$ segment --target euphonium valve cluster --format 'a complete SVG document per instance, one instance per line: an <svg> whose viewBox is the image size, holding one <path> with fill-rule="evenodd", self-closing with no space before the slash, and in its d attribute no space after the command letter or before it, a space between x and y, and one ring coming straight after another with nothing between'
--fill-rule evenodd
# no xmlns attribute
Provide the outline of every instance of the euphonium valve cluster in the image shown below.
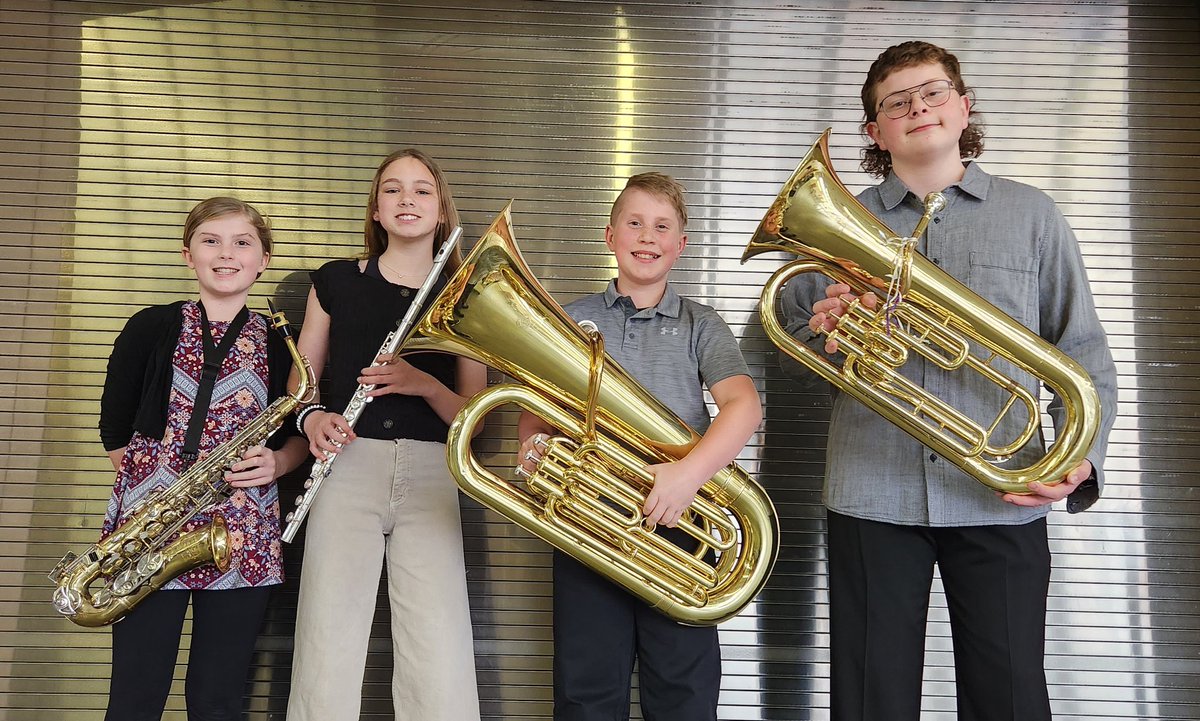
<svg viewBox="0 0 1200 721"><path fill-rule="evenodd" d="M491 225L403 343L401 352L440 351L469 357L497 369L517 381L489 388L470 400L451 425L447 445L449 468L463 492L593 569L668 616L687 625L711 625L735 616L761 590L775 561L779 542L778 520L766 492L734 463L705 483L681 524L699 547L687 553L655 533L645 522L641 507L653 481L644 466L679 459L698 441L698 435L603 352L599 339L576 324L537 282L515 246L508 206ZM552 438L537 468L523 485L494 475L473 454L469 443L486 414L503 405L515 405L536 414L561 432Z"/></svg>
<svg viewBox="0 0 1200 721"><path fill-rule="evenodd" d="M841 183L829 162L827 129L779 193L745 250L742 261L775 249L799 257L774 273L761 292L760 319L769 338L781 350L986 485L1001 492L1028 493L1029 482L1057 483L1084 460L1099 429L1099 399L1089 375L1078 363L960 283L914 249L930 219L945 202L939 193L926 198L926 213L910 237L899 236L867 210ZM819 273L850 286L859 295L873 292L881 300L874 310L857 301L851 302L828 337L837 341L840 364L808 347L785 330L775 309L783 286L804 273ZM906 378L899 370L915 353L946 372L973 374L995 387L999 403L990 419L973 418ZM1036 438L1040 417L1038 399L1002 369L1006 364L1043 382L1062 402L1066 419L1050 449L1035 463L1023 468L1009 468L1004 462Z"/></svg>

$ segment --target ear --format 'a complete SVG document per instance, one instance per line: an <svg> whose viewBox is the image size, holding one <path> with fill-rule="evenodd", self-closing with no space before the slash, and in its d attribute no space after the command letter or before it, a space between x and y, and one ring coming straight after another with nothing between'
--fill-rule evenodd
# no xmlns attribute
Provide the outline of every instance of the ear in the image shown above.
<svg viewBox="0 0 1200 721"><path fill-rule="evenodd" d="M686 247L687 243L687 235L688 234L684 233L680 235L680 241L679 252L682 253Z"/></svg>
<svg viewBox="0 0 1200 721"><path fill-rule="evenodd" d="M614 234L611 224L607 224L605 228L605 242L610 251L615 251L613 243L613 238Z"/></svg>
<svg viewBox="0 0 1200 721"><path fill-rule="evenodd" d="M263 252L261 261L257 271L260 274L266 269L269 264L271 256L270 253Z"/></svg>
<svg viewBox="0 0 1200 721"><path fill-rule="evenodd" d="M970 97L966 95L961 95L962 123L962 129L966 129L969 123L969 116L971 105L971 101Z"/></svg>
<svg viewBox="0 0 1200 721"><path fill-rule="evenodd" d="M881 135L878 123L875 121L871 121L866 124L865 129L866 133L871 140L883 150L887 151L887 149L881 139Z"/></svg>
<svg viewBox="0 0 1200 721"><path fill-rule="evenodd" d="M181 254L185 262L189 268L194 269L195 265L192 258L189 246L183 246L181 250Z"/></svg>
<svg viewBox="0 0 1200 721"><path fill-rule="evenodd" d="M372 220L376 222L380 222L379 214L378 210L372 212Z"/></svg>

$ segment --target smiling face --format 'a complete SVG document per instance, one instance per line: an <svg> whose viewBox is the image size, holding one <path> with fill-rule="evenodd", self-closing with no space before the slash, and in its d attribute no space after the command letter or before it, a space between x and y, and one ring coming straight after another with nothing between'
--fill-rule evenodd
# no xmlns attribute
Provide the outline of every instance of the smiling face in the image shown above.
<svg viewBox="0 0 1200 721"><path fill-rule="evenodd" d="M866 133L882 150L890 153L893 164L899 169L909 166L960 159L959 140L968 123L970 100L952 89L951 98L942 106L930 107L916 91L911 96L911 107L906 115L892 120L881 112L865 126ZM933 80L951 80L943 66L937 63L926 63L897 69L883 79L874 90L874 105L877 109L880 100L892 94L914 88Z"/></svg>
<svg viewBox="0 0 1200 721"><path fill-rule="evenodd" d="M243 303L251 286L268 264L270 256L264 249L256 227L245 214L237 213L212 218L198 225L191 235L182 251L186 264L195 271L200 287L202 300L236 300L240 297Z"/></svg>
<svg viewBox="0 0 1200 721"><path fill-rule="evenodd" d="M383 227L388 236L389 242L401 242L432 241L438 223L442 221L437 183L429 169L419 160L413 157L402 157L387 165L380 176L375 202L376 207L371 217Z"/></svg>
<svg viewBox="0 0 1200 721"><path fill-rule="evenodd" d="M687 238L683 228L683 222L673 204L667 199L638 188L628 188L621 195L605 233L606 243L615 256L618 270L618 292L632 296L641 293L661 297L670 271L686 245Z"/></svg>

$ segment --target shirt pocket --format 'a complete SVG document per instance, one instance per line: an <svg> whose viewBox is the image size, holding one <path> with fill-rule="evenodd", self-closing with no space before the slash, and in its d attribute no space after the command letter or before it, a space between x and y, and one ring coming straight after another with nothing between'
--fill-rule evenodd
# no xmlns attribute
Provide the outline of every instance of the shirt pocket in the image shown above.
<svg viewBox="0 0 1200 721"><path fill-rule="evenodd" d="M971 251L969 259L968 284L971 290L1026 327L1037 332L1034 327L1035 311L1038 299L1036 278L1037 258L1029 256L1005 253Z"/></svg>

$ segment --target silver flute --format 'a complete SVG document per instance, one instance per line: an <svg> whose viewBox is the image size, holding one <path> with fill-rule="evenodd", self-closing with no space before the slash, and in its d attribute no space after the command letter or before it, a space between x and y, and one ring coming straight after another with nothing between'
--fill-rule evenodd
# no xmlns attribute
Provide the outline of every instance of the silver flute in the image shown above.
<svg viewBox="0 0 1200 721"><path fill-rule="evenodd" d="M462 234L462 227L455 227L436 254L431 271L418 291L404 316L385 339L376 356L393 356L421 315L425 301L439 278ZM283 541L291 543L305 518L323 482L328 476L337 455L333 454L325 460L318 460L313 464L310 475L304 485L305 491L297 500L295 510L286 515L287 524L282 535ZM376 384L360 384L342 414L350 428L354 427L366 406L373 398L366 394L375 388ZM383 365L380 361L374 360L372 367Z"/></svg>

